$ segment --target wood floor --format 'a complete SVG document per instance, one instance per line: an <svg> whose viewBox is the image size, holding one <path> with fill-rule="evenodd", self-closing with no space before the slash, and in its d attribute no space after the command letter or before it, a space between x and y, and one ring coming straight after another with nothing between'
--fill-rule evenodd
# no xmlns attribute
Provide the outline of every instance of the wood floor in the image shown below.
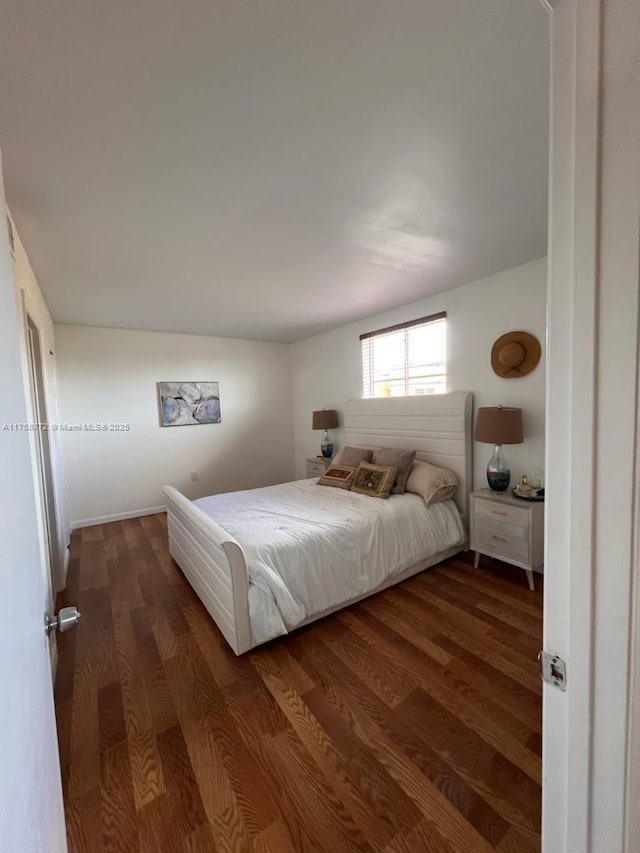
<svg viewBox="0 0 640 853"><path fill-rule="evenodd" d="M541 693L535 660L541 641L541 592L529 593L524 574L487 561L485 571L475 571L467 560L452 560L379 595L238 659L233 655L167 552L165 517L160 515L82 529L73 535L68 587L57 604L76 604L84 615L77 629L59 637L60 660L55 688L70 853L213 851L267 853L367 851L532 853L539 850Z"/></svg>

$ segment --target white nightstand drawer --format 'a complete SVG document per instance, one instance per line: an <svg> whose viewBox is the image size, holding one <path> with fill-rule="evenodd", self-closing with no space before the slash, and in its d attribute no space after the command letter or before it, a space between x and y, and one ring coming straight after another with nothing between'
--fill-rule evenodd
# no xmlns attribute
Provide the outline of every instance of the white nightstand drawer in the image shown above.
<svg viewBox="0 0 640 853"><path fill-rule="evenodd" d="M475 525L475 537L474 548L481 551L488 551L507 560L512 560L522 563L529 563L529 532L528 527L484 516L480 517L476 514ZM478 501L477 505L483 504L483 501Z"/></svg>
<svg viewBox="0 0 640 853"><path fill-rule="evenodd" d="M501 522L507 522L524 527L528 527L529 523L529 512L528 507L521 508L504 504L494 501L480 499L476 499L474 503L476 516L480 516L494 519Z"/></svg>
<svg viewBox="0 0 640 853"><path fill-rule="evenodd" d="M329 462L325 463L316 461L311 459L306 459L306 478L319 477L323 476L329 466Z"/></svg>

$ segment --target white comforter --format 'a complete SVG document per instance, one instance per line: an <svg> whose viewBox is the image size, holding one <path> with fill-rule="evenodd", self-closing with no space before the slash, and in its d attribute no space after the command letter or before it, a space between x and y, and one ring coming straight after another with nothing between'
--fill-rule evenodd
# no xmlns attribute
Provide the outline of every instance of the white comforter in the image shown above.
<svg viewBox="0 0 640 853"><path fill-rule="evenodd" d="M307 618L371 591L388 578L437 553L463 543L464 532L459 513L452 500L426 507L422 498L413 494L395 495L383 500L335 488L318 486L315 480L303 480L254 490L216 495L196 500L195 504L236 539L245 553L249 574L249 608L254 641L260 643L291 630Z"/></svg>

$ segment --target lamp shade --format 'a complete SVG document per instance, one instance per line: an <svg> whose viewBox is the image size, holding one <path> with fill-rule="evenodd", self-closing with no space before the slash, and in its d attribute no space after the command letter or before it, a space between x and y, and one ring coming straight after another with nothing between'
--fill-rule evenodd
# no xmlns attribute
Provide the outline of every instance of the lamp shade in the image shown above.
<svg viewBox="0 0 640 853"><path fill-rule="evenodd" d="M319 411L314 411L312 421L312 429L317 430L334 429L338 427L338 416L336 410L321 410Z"/></svg>
<svg viewBox="0 0 640 853"><path fill-rule="evenodd" d="M487 407L479 408L477 414L474 437L476 441L498 445L509 444L518 444L523 442L523 431L522 410L518 408L512 408L500 407Z"/></svg>

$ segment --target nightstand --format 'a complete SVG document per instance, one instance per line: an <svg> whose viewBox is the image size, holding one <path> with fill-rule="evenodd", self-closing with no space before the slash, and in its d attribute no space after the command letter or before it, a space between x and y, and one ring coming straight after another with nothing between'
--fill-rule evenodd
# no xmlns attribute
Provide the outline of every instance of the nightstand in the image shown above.
<svg viewBox="0 0 640 853"><path fill-rule="evenodd" d="M306 478L321 477L330 465L332 460L330 459L323 460L322 462L318 461L315 457L306 459Z"/></svg>
<svg viewBox="0 0 640 853"><path fill-rule="evenodd" d="M496 493L489 489L483 489L471 493L471 512L470 547L475 553L474 567L478 567L480 554L491 556L526 570L530 590L534 589L533 571L542 571L544 556L544 502L529 502L514 497L509 493Z"/></svg>

